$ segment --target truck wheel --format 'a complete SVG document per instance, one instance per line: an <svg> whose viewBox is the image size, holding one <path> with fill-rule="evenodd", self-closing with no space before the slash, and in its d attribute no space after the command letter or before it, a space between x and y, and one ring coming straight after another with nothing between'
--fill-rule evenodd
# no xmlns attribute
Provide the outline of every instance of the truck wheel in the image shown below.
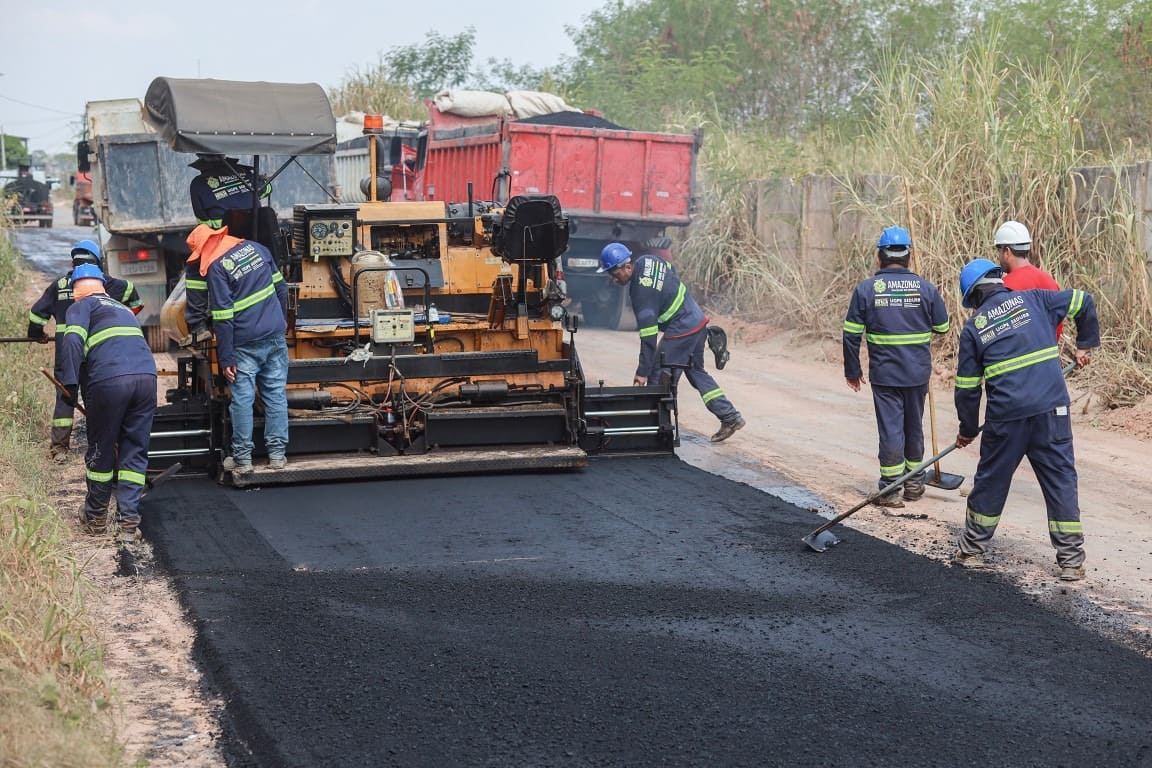
<svg viewBox="0 0 1152 768"><path fill-rule="evenodd" d="M74 200L73 205L73 221L75 226L82 226L81 213L81 206L79 200Z"/></svg>
<svg viewBox="0 0 1152 768"><path fill-rule="evenodd" d="M607 328L612 330L629 331L636 330L635 316L632 310L627 290L623 289L617 289L609 292L609 297L606 301L593 303L589 302L585 303L585 318L590 325Z"/></svg>
<svg viewBox="0 0 1152 768"><path fill-rule="evenodd" d="M151 325L143 328L148 345L151 350L156 353L166 352L169 348L170 340L159 325Z"/></svg>

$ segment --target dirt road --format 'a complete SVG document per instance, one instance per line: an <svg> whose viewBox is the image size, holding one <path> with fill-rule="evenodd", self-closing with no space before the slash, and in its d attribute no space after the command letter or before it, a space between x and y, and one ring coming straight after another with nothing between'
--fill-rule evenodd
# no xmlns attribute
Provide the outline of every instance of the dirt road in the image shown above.
<svg viewBox="0 0 1152 768"><path fill-rule="evenodd" d="M870 391L853 392L843 381L839 346L797 343L793 334L721 319L733 338L732 361L716 378L745 417L749 425L726 443L714 446L701 436L714 432L718 424L687 385L680 390L680 424L687 438L680 456L706 469L768 490L804 486L825 502L824 513L845 511L875 490L877 438ZM1125 631L1136 645L1152 644L1152 476L1148 469L1152 420L1152 403L1119 412L1094 408L1075 382L1092 374L1090 368L1069 377L1075 412L1075 445L1088 558L1088 579L1072 587L1057 581L1054 554L1049 542L1043 498L1026 461L1019 470L993 545L992 565L1026 593L1057 601L1090 624ZM967 477L958 493L929 488L925 498L901 511L928 515L924 520L885 517L877 507L866 507L845 524L935 559L946 560L955 549L955 534L963 525L966 491L970 488L979 453L979 443L946 456L941 469ZM606 384L626 384L633 374L638 348L636 334L589 329L577 332L577 346L590 381L604 379ZM934 391L939 448L954 440L957 425L950 383L939 381ZM834 548L822 557L837 558ZM797 495L788 500L804 505Z"/></svg>

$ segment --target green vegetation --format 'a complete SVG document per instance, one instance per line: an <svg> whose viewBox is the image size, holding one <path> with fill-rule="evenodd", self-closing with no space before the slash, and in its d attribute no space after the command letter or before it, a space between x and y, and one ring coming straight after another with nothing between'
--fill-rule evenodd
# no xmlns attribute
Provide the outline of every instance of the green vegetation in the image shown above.
<svg viewBox="0 0 1152 768"><path fill-rule="evenodd" d="M103 674L100 647L85 614L85 595L90 586L83 579L66 518L48 502L57 477L45 467L44 433L50 411L51 395L37 369L51 364L52 348L34 344L0 344L0 369L6 371L0 393L0 713L0 766L119 766L122 750L114 743L107 706L110 693ZM0 222L0 290L20 296L27 277L7 237L6 222ZM0 304L0 335L22 335L27 325L27 310L22 301Z"/></svg>

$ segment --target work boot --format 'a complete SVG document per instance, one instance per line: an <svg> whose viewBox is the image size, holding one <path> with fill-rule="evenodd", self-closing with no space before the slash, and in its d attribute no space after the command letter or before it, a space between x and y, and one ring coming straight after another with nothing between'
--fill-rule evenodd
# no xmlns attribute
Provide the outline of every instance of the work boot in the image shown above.
<svg viewBox="0 0 1152 768"><path fill-rule="evenodd" d="M224 470L239 475L246 475L251 474L254 470L253 466L250 461L246 463L237 463L233 457L230 456L224 459L223 464Z"/></svg>
<svg viewBox="0 0 1152 768"><path fill-rule="evenodd" d="M886 494L875 499L872 503L877 506L884 508L891 508L895 509L904 508L905 504L900 497L900 489L898 488Z"/></svg>
<svg viewBox="0 0 1152 768"><path fill-rule="evenodd" d="M1062 566L1059 575L1060 580L1069 582L1083 580L1085 577L1085 568L1082 566Z"/></svg>
<svg viewBox="0 0 1152 768"><path fill-rule="evenodd" d="M952 560L953 565L966 569L973 570L980 570L987 569L988 565L984 560L982 555L976 554L968 554L961 550L957 550L957 552L953 555Z"/></svg>
<svg viewBox="0 0 1152 768"><path fill-rule="evenodd" d="M723 329L716 326L709 326L707 329L707 342L715 357L715 366L717 370L723 370L730 358L730 354L727 348L727 338L726 333Z"/></svg>
<svg viewBox="0 0 1152 768"><path fill-rule="evenodd" d="M84 517L81 522L81 529L85 534L97 536L106 534L108 529L107 522L107 516Z"/></svg>
<svg viewBox="0 0 1152 768"><path fill-rule="evenodd" d="M714 443L721 442L732 436L736 432L747 424L740 414L737 413L729 419L721 422L721 428L709 439Z"/></svg>
<svg viewBox="0 0 1152 768"><path fill-rule="evenodd" d="M56 463L61 464L66 462L68 457L69 449L67 445L52 444L50 447L50 458Z"/></svg>
<svg viewBox="0 0 1152 768"><path fill-rule="evenodd" d="M916 501L924 496L926 488L924 478L920 479L909 479L904 482L903 487L903 498L907 501Z"/></svg>
<svg viewBox="0 0 1152 768"><path fill-rule="evenodd" d="M270 456L268 467L272 470L281 470L285 468L287 464L287 457L279 454L278 456Z"/></svg>
<svg viewBox="0 0 1152 768"><path fill-rule="evenodd" d="M125 541L138 541L142 539L142 535L139 529L140 522L139 518L134 518L130 519L121 519L117 521L118 533L118 538Z"/></svg>

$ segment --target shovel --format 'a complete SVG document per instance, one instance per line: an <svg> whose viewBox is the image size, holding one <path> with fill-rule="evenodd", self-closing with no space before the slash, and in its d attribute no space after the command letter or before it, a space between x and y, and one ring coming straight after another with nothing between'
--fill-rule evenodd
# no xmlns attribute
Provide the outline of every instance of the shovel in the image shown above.
<svg viewBox="0 0 1152 768"><path fill-rule="evenodd" d="M954 490L960 487L964 480L963 476L957 474L942 472L938 460L933 465L933 471L926 474L925 484L945 490ZM931 380L928 387L928 396L932 443L932 448L934 452L938 451L933 389Z"/></svg>
<svg viewBox="0 0 1152 768"><path fill-rule="evenodd" d="M907 478L924 470L957 448L955 442L943 450L914 467L884 487L878 490L850 509L832 519L808 535L802 538L802 542L816 552L823 552L830 546L840 543L840 539L827 531L865 506L890 492L901 485Z"/></svg>

